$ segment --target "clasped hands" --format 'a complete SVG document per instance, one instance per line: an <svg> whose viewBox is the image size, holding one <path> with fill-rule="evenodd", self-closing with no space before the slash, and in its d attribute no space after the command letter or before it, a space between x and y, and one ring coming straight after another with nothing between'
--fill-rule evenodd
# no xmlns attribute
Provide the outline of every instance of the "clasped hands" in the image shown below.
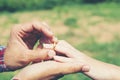
<svg viewBox="0 0 120 80"><path fill-rule="evenodd" d="M70 44L63 40L57 40L53 33L50 29L48 25L45 23L35 21L35 22L28 23L24 24L16 25L16 26L12 28L10 35L10 39L9 39L7 47L5 53L4 58L6 66L9 70L16 70L21 68L23 68L18 74L14 76L13 80L14 79L23 80L56 80L65 74L73 73L78 72L85 72L89 71L89 66L82 61L83 58L85 58L85 54L81 53L71 46ZM34 48L37 42L38 42L38 44L36 48ZM50 45L53 44L52 48L51 49ZM48 45L43 45L46 44ZM25 67L26 65L27 67ZM30 64L31 63L33 64Z"/></svg>

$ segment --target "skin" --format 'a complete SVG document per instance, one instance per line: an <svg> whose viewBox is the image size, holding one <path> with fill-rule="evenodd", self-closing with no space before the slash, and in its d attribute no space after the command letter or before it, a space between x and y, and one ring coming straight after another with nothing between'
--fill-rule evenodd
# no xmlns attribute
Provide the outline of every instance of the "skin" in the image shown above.
<svg viewBox="0 0 120 80"><path fill-rule="evenodd" d="M13 80L15 79L24 80L57 80L62 77L66 74L68 74L78 72L87 72L89 71L89 67L83 63L79 62L76 63L75 61L74 63L70 61L71 62L60 62L52 60L48 60L50 61L44 61L40 63L41 62L33 64L28 66L21 70L18 74L14 76ZM44 45L44 48L50 49L52 50L53 44L48 44ZM51 51L51 53L55 53L54 51Z"/></svg>
<svg viewBox="0 0 120 80"><path fill-rule="evenodd" d="M17 26L12 29L10 39L8 43L7 50L6 48L4 59L5 59L5 63L9 69L13 70L21 68L27 65L31 62L38 62L42 60L46 60L52 58L55 60L42 62L40 63L36 63L26 67L17 74L14 78L14 79L25 80L49 80L54 79L56 80L56 77L62 74L62 75L72 73L79 72L81 71L86 75L95 80L120 80L120 75L119 77L120 71L120 67L115 65L102 62L94 59L77 50L68 43L65 41L59 41L56 46L54 50L52 49L47 49L42 47L42 43L50 43L55 42L55 37L54 37L52 32L49 29L47 25L42 23L37 22L31 23ZM35 50L34 48L35 44L39 39L39 43L40 42L37 48ZM52 54L52 57L49 56ZM54 51L55 49L56 53ZM54 54L58 53L57 54L57 55Z"/></svg>
<svg viewBox="0 0 120 80"><path fill-rule="evenodd" d="M41 62L39 61L44 60L49 59L49 55L48 54L50 50L46 49L45 50L42 46L42 43L52 43L56 41L56 39L48 26L44 23L38 22L39 21L36 21L32 22L23 24L15 25L12 29L10 35L10 39L9 39L7 47L5 51L4 60L5 64L9 70L15 70L23 67L27 65L32 62ZM39 44L37 48L35 50L34 47L37 41L39 41Z"/></svg>
<svg viewBox="0 0 120 80"><path fill-rule="evenodd" d="M46 62L36 63L26 67L22 70L16 75L13 77L13 80L15 79L22 80L56 80L62 76L57 77L59 76L57 75L63 75L72 73L79 72L81 71L83 66L85 66L81 63L70 63L72 62L62 63L54 61L44 61Z"/></svg>
<svg viewBox="0 0 120 80"><path fill-rule="evenodd" d="M95 80L120 80L120 75L119 77L120 73L120 67L112 64L102 62L92 58L79 51L73 47L68 43L67 42L62 40L63 41L59 41L55 48L56 51L60 53L59 54L65 55L63 56L54 56L54 60L65 63L70 62L75 63L79 62L77 63L83 63L87 65L89 65L84 67L83 66L83 70L85 69L89 69L89 71L87 72L83 72L84 74L91 78ZM63 57L66 56L68 57Z"/></svg>

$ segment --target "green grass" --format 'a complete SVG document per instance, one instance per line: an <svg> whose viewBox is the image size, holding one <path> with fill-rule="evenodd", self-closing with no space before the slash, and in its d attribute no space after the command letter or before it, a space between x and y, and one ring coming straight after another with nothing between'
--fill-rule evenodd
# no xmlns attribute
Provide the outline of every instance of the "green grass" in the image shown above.
<svg viewBox="0 0 120 80"><path fill-rule="evenodd" d="M97 42L93 40L88 42L77 45L76 48L82 51L86 51L90 53L92 53L90 54L94 56L92 57L96 57L95 58L105 62L111 63L116 65L120 65L119 61L120 59L120 48L119 50L120 46L120 41L119 43L120 39L116 39L118 40L115 40L109 43L97 43Z"/></svg>
<svg viewBox="0 0 120 80"><path fill-rule="evenodd" d="M7 12L1 12L0 17L0 33L3 33L4 30L4 34L0 34L0 39L1 37L0 44L5 45L7 44L7 41L9 37L10 28L15 24L28 22L34 20L34 19L37 20L46 21L50 25L53 30L55 34L59 39L63 39L67 41L72 45L78 49L86 54L91 56L102 61L110 63L117 65L120 65L119 60L120 62L120 33L119 29L120 23L120 9L119 4L111 3L102 3L104 4L89 5L91 4L83 5L77 5L67 6L57 7L52 10L31 11L27 11L11 13ZM77 74L70 74L65 76L61 79L59 80L92 80L80 73L75 73ZM8 72L4 73L0 73L0 80L9 80L17 73L15 72ZM109 34L107 35L104 37L105 34Z"/></svg>
<svg viewBox="0 0 120 80"><path fill-rule="evenodd" d="M70 74L65 76L61 79L59 80L93 80L84 75L80 73L75 73L77 74Z"/></svg>
<svg viewBox="0 0 120 80"><path fill-rule="evenodd" d="M0 73L0 80L10 80L14 75L14 73L12 72L3 72L5 73Z"/></svg>

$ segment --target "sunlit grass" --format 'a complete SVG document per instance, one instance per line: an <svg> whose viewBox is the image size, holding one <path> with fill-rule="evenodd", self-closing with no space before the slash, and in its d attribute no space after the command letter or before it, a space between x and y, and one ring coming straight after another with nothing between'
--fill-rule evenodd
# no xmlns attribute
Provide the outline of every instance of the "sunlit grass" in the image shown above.
<svg viewBox="0 0 120 80"><path fill-rule="evenodd" d="M112 3L106 4L108 3L102 3L104 4L89 5L91 4L85 5L81 5L67 6L57 7L52 10L31 11L27 11L11 13L7 12L1 12L0 17L0 34L1 32L0 37L1 38L0 43L2 45L6 45L8 40L11 27L19 23L23 23L35 20L46 21L51 27L55 34L59 39L63 39L66 40L72 45L76 48L95 58L106 62L111 63L118 65L120 65L119 60L120 62L120 42L119 44L120 38L120 26L120 9L119 4ZM81 74L70 74L61 79L62 80L91 80L91 79ZM4 73L0 74L0 80L10 80L11 77L16 73L12 72L14 73L8 72L10 73Z"/></svg>

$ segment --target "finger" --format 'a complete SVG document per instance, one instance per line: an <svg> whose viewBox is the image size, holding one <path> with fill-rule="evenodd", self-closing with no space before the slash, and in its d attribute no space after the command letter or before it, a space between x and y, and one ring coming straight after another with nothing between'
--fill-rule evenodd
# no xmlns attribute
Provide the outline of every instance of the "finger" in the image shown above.
<svg viewBox="0 0 120 80"><path fill-rule="evenodd" d="M52 42L55 43L53 42L58 43L58 41L57 37L53 36Z"/></svg>
<svg viewBox="0 0 120 80"><path fill-rule="evenodd" d="M59 40L55 37L52 38L54 39L50 40L49 38L42 36L44 37L41 37L40 41L41 43L50 44L57 43L58 41Z"/></svg>
<svg viewBox="0 0 120 80"><path fill-rule="evenodd" d="M42 34L40 41L42 43L52 43L52 41L50 41L50 39L46 37L43 35Z"/></svg>
<svg viewBox="0 0 120 80"><path fill-rule="evenodd" d="M49 26L46 22L43 22L43 26L44 24L48 29L49 30L52 32ZM53 42L58 42L58 40L54 35L52 41Z"/></svg>
<svg viewBox="0 0 120 80"><path fill-rule="evenodd" d="M51 28L47 28L49 27L42 23L41 25L39 22L35 22L34 24L33 22L33 27L40 32L42 32L45 36L49 38L53 38L53 32L49 29Z"/></svg>
<svg viewBox="0 0 120 80"><path fill-rule="evenodd" d="M44 80L44 78L51 76L62 74L64 75L65 74L73 73L81 71L81 70L83 66L83 64L77 63L61 63L53 61L45 61L45 62L33 64L33 65L28 66L21 71L17 76L20 76L20 73L22 77L23 76L21 79L24 78L25 80L25 78L23 74L28 74L26 75L25 76L29 77L28 78L28 80L35 80L33 79L38 80L42 80L43 79ZM37 72L37 76L36 74Z"/></svg>
<svg viewBox="0 0 120 80"><path fill-rule="evenodd" d="M79 72L82 71L82 67L85 65L83 63L75 62L74 63L73 62L69 62L69 63L60 63L60 62L55 62L55 61L46 61L42 63L38 63L36 64L37 65L37 64L43 64L41 65L41 68L42 66L45 66L43 67L45 71L46 70L46 74L50 74L50 75L58 75L61 74L64 75L64 74L75 73L75 72ZM47 70L49 70L48 72ZM37 66L38 67L39 65ZM44 74L44 75L46 75ZM49 65L49 66L48 65ZM47 70L46 69L47 69Z"/></svg>
<svg viewBox="0 0 120 80"><path fill-rule="evenodd" d="M53 58L55 61L67 63L68 62L73 62L74 64L75 61L73 59L60 56L54 56ZM89 66L86 64L84 64L81 70L83 72L88 72L90 70L90 66Z"/></svg>
<svg viewBox="0 0 120 80"><path fill-rule="evenodd" d="M73 59L61 56L54 56L53 58L55 61L67 63L65 62L73 62Z"/></svg>
<svg viewBox="0 0 120 80"><path fill-rule="evenodd" d="M29 56L29 60L31 61L38 62L44 60L52 59L53 57L53 55L54 57L56 53L52 50L46 49L39 49L41 50L38 49L36 50L34 50L30 52L28 56Z"/></svg>
<svg viewBox="0 0 120 80"><path fill-rule="evenodd" d="M88 72L90 70L90 66L83 63L77 62L73 62L71 63L67 63L68 67L67 65L66 68L63 69L63 74L66 74L80 72Z"/></svg>
<svg viewBox="0 0 120 80"><path fill-rule="evenodd" d="M62 40L58 41L58 42L55 48L55 52L56 50L57 52L67 56L68 57L73 58L76 54L75 55L76 52L73 47L63 40Z"/></svg>
<svg viewBox="0 0 120 80"><path fill-rule="evenodd" d="M37 33L41 35L42 34L47 37L52 39L53 37L53 33L48 27L47 28L45 24L44 26L44 24L37 21L35 21L33 22L24 24L18 27L16 27L20 29L16 29L21 32L22 31L24 35L24 32L28 33L31 32L38 31L40 33Z"/></svg>
<svg viewBox="0 0 120 80"><path fill-rule="evenodd" d="M82 68L84 64L83 63L75 62L74 63L72 62L70 63L65 63L61 65L63 66L59 66L62 68L60 68L60 72L58 73L64 74L68 74L72 73L81 72L82 70Z"/></svg>
<svg viewBox="0 0 120 80"><path fill-rule="evenodd" d="M53 35L53 33L48 25L44 22L42 23L41 24L42 28L41 26L41 32L45 35L41 35L42 39L41 37L41 42L44 43L52 43L57 42L57 38ZM40 26L40 23L37 22L33 24L36 25L35 28L38 29L37 26Z"/></svg>

